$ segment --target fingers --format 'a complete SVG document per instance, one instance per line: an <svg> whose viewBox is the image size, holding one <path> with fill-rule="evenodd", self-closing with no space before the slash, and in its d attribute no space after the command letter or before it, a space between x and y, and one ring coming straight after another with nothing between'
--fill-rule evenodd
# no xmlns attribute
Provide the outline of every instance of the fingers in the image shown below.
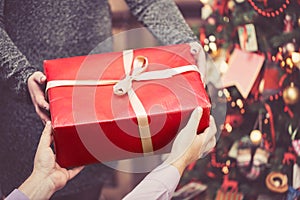
<svg viewBox="0 0 300 200"><path fill-rule="evenodd" d="M45 84L46 82L46 77L43 73L39 72L40 74L40 76L38 78L38 82L41 84Z"/></svg>
<svg viewBox="0 0 300 200"><path fill-rule="evenodd" d="M209 127L205 129L205 130L202 134L198 135L197 136L196 140L199 140L203 142L200 152L200 157L204 157L216 144L216 135L217 131L214 118L211 115L210 118L210 122Z"/></svg>
<svg viewBox="0 0 300 200"><path fill-rule="evenodd" d="M173 143L171 152L169 156L166 161L168 163L172 163L181 157L191 146L197 134L197 131L200 120L202 116L203 111L201 107L197 107L192 113L189 120L184 128L180 131L176 137L174 142Z"/></svg>
<svg viewBox="0 0 300 200"><path fill-rule="evenodd" d="M36 104L41 108L45 110L49 111L49 103L46 101L44 92L39 88L40 89L35 91L35 96Z"/></svg>
<svg viewBox="0 0 300 200"><path fill-rule="evenodd" d="M198 128L199 123L202 116L203 110L201 107L196 107L198 108L195 108L191 115L189 120L187 124L184 128L185 130L190 131L196 133Z"/></svg>
<svg viewBox="0 0 300 200"><path fill-rule="evenodd" d="M38 107L35 109L37 114L40 118L42 121L44 125L48 122L50 122L50 118L48 113L45 113L47 112L43 110Z"/></svg>
<svg viewBox="0 0 300 200"><path fill-rule="evenodd" d="M216 139L214 136L207 144L203 149L203 153L201 155L201 152L199 158L204 157L212 151L216 144Z"/></svg>
<svg viewBox="0 0 300 200"><path fill-rule="evenodd" d="M173 144L171 153L175 155L177 155L181 154L187 150L192 143L195 136L196 136L198 127L202 114L203 111L201 107L197 107L192 113L188 122L187 123L187 124L177 135Z"/></svg>
<svg viewBox="0 0 300 200"><path fill-rule="evenodd" d="M36 72L34 72L33 75L33 79L40 84L44 84L46 81L46 77L42 72L38 71Z"/></svg>
<svg viewBox="0 0 300 200"><path fill-rule="evenodd" d="M204 133L205 133L206 137L205 141L206 139L207 141L214 137L215 137L215 136L217 132L215 121L213 117L211 116L210 115L210 120L209 127L205 129Z"/></svg>
<svg viewBox="0 0 300 200"><path fill-rule="evenodd" d="M71 180L73 178L80 172L84 169L84 166L79 166L81 167L78 167L68 170L69 175L69 179L67 180Z"/></svg>
<svg viewBox="0 0 300 200"><path fill-rule="evenodd" d="M51 145L52 141L52 128L51 123L49 120L46 124L40 139L39 146L38 148L43 147L49 147Z"/></svg>
<svg viewBox="0 0 300 200"><path fill-rule="evenodd" d="M37 105L33 105L35 106L35 111L40 118L44 124L45 126L46 122L50 121L49 112L41 108Z"/></svg>
<svg viewBox="0 0 300 200"><path fill-rule="evenodd" d="M49 106L47 102L46 101L47 105L44 105L46 104L40 102L40 103L36 103L38 102L37 100L35 104L34 107L35 105L35 110L37 114L43 122L44 124L48 121L50 121L49 112L48 113L49 107ZM41 103L43 106L44 107L41 107Z"/></svg>
<svg viewBox="0 0 300 200"><path fill-rule="evenodd" d="M46 122L50 121L49 112L45 109L41 108L39 105L35 104L34 107L35 105L35 110L37 114L40 118L45 125L46 123Z"/></svg>
<svg viewBox="0 0 300 200"><path fill-rule="evenodd" d="M44 110L49 110L49 104L46 100L44 91L42 90L42 86L45 84L46 80L46 76L44 75L40 72L35 72L41 74L40 76L34 75L33 80L34 81L29 82L28 85L33 96L36 104L41 108L46 109Z"/></svg>
<svg viewBox="0 0 300 200"><path fill-rule="evenodd" d="M35 110L38 115L44 123L47 121L51 120L50 119L47 113L49 110L49 104L46 100L45 98L45 94L43 90L43 87L46 82L46 76L41 72L36 72L32 74L28 80L28 87L32 101L35 107Z"/></svg>
<svg viewBox="0 0 300 200"><path fill-rule="evenodd" d="M211 114L210 117L210 122L209 127L212 128L212 131L215 132L217 131L216 126L215 120L213 116Z"/></svg>

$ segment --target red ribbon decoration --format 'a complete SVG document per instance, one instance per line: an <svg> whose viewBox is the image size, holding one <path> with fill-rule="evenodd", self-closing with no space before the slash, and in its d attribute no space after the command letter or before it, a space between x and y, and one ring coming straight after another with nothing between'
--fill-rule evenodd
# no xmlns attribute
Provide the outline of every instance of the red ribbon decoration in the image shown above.
<svg viewBox="0 0 300 200"><path fill-rule="evenodd" d="M264 105L266 110L267 110L268 115L269 113L270 125L270 129L272 140L272 144L270 149L267 149L271 152L273 152L275 149L276 145L275 130L274 125L274 121L273 114L271 108L269 104L265 103Z"/></svg>
<svg viewBox="0 0 300 200"><path fill-rule="evenodd" d="M290 0L285 0L285 2L280 6L281 7L273 11L267 11L263 10L257 6L253 0L248 0L248 1L255 11L259 14L265 17L275 17L282 13L283 13L283 12L287 7L290 3Z"/></svg>

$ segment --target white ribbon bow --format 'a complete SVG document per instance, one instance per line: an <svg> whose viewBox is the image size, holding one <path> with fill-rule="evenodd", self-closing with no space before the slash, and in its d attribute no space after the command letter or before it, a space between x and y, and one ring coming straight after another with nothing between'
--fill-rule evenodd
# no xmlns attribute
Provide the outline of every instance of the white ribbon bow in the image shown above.
<svg viewBox="0 0 300 200"><path fill-rule="evenodd" d="M127 93L132 87L132 81L135 80L140 80L139 78L143 72L147 69L148 65L148 60L146 57L142 56L138 56L134 59L133 64L133 68L131 75L128 74L127 73L125 78L121 80L116 84L113 87L114 94L119 95L123 95Z"/></svg>

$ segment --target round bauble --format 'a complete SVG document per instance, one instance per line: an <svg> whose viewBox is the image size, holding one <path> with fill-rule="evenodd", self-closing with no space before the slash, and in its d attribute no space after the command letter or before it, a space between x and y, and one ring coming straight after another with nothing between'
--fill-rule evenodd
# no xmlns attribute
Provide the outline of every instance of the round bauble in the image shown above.
<svg viewBox="0 0 300 200"><path fill-rule="evenodd" d="M286 192L288 189L288 179L287 175L283 174L279 172L272 172L268 174L265 181L266 183L267 188L273 192L282 193Z"/></svg>
<svg viewBox="0 0 300 200"><path fill-rule="evenodd" d="M261 144L262 140L262 134L260 130L253 130L250 134L250 138L251 142L255 145L257 145Z"/></svg>
<svg viewBox="0 0 300 200"><path fill-rule="evenodd" d="M285 103L289 105L293 105L299 101L299 90L298 88L293 85L295 84L291 84L291 85L285 88L283 92L283 99Z"/></svg>

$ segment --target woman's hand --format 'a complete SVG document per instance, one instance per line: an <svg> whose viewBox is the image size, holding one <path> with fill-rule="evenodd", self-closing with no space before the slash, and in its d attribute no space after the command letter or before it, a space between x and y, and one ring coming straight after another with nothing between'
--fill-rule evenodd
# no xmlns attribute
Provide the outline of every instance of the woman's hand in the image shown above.
<svg viewBox="0 0 300 200"><path fill-rule="evenodd" d="M49 104L46 100L44 91L43 90L44 86L45 88L46 81L46 77L42 72L36 71L38 72L34 72L28 79L27 83L30 95L36 112L43 122L43 123L47 123L45 122L50 121L49 114Z"/></svg>

